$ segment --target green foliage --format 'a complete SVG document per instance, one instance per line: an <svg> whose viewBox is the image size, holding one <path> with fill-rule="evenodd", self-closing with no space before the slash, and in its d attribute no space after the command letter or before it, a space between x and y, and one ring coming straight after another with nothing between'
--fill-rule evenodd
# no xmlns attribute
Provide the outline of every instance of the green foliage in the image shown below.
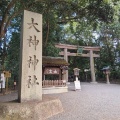
<svg viewBox="0 0 120 120"><path fill-rule="evenodd" d="M8 54L6 58L5 65L5 70L8 70L12 72L12 78L14 78L14 76L18 76L19 68L19 58L20 54L19 56L20 52L20 34L18 33L12 33L12 38L9 44L8 51L7 49L8 53Z"/></svg>
<svg viewBox="0 0 120 120"><path fill-rule="evenodd" d="M0 49L1 47L0 55L4 62L6 70L11 70L14 75L18 74L19 57L20 31L21 21L22 17L22 13L24 9L39 13L43 15L43 56L58 56L59 49L55 48L54 43L64 43L77 45L84 46L102 46L100 54L100 58L94 60L97 68L97 73L103 77L101 72L101 68L109 65L115 71L114 74L117 73L116 66L119 70L120 66L119 62L116 62L116 58L120 57L120 45L119 41L120 37L120 22L119 24L120 18L119 16L120 12L120 4L119 0L89 0L91 1L86 0L82 1L78 0L37 0L39 1L31 0L17 0L13 1L5 0L0 1L0 20L3 20L5 14L6 9L10 2L13 2L13 6L7 12L9 18L5 20L10 20L9 27L4 28L5 36L9 37L9 41L5 41L3 35L1 40L0 38ZM89 68L89 59L85 58L77 57L69 57L70 69L71 75L74 67L78 67L83 71L84 69ZM116 47L114 47L114 41L116 41ZM0 36L2 33L2 29L0 29ZM4 21L5 26L7 21ZM10 33L12 33L11 35L10 37Z"/></svg>
<svg viewBox="0 0 120 120"><path fill-rule="evenodd" d="M43 56L49 56L58 57L59 55L60 50L58 48L57 49L53 43L48 43L46 47L46 49L44 49L43 54Z"/></svg>
<svg viewBox="0 0 120 120"><path fill-rule="evenodd" d="M108 24L102 24L99 28L99 36L98 41L99 39L99 45L102 46L100 54L100 58L97 62L97 67L98 69L102 69L105 66L110 66L111 70L111 75L109 76L113 79L117 79L120 78L120 76L118 75L120 67L120 60L119 62L120 52L119 44L120 34L119 36L120 32L120 24L117 20L117 22L115 21L114 23ZM100 75L99 77L101 77Z"/></svg>

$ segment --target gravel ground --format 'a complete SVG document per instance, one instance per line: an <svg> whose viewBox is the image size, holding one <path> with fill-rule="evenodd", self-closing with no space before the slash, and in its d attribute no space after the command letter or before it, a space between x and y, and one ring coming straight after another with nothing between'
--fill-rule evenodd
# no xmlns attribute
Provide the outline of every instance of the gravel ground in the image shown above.
<svg viewBox="0 0 120 120"><path fill-rule="evenodd" d="M62 102L64 108L64 112L48 119L49 120L120 120L120 85L110 84L111 85L103 84L98 83L98 84L81 83L82 90L80 91L74 91L73 84L70 84L69 87L69 92L60 94L52 95L58 97Z"/></svg>
<svg viewBox="0 0 120 120"><path fill-rule="evenodd" d="M72 82L69 86L69 92L65 93L57 94L46 95L56 97L60 99L62 103L64 108L64 112L54 116L48 119L49 120L120 120L120 85L114 84L110 84L110 85L98 83L98 84L85 83L81 83L82 90L80 91L74 91L74 85ZM0 96L0 102L3 102L17 99L17 93L15 92L13 93L9 94L11 95Z"/></svg>

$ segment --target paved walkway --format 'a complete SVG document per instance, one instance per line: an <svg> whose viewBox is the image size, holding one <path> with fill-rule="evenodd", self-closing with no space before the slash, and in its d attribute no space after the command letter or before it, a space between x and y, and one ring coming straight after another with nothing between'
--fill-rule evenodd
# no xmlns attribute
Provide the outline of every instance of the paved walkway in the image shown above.
<svg viewBox="0 0 120 120"><path fill-rule="evenodd" d="M18 92L11 92L11 94L8 94L4 95L0 94L0 102L7 102L15 100L19 99L18 98Z"/></svg>
<svg viewBox="0 0 120 120"><path fill-rule="evenodd" d="M58 97L61 101L63 105L64 109L64 112L60 114L54 116L48 119L49 120L120 120L120 85L110 84L111 85L103 84L99 84L101 83L95 84L85 83L81 83L82 90L80 91L74 91L73 83L72 82L69 86L69 92L65 93L51 95L47 95L47 96L51 96ZM0 102L6 101L13 100L17 98L17 93L12 93L11 95L1 96L0 97Z"/></svg>

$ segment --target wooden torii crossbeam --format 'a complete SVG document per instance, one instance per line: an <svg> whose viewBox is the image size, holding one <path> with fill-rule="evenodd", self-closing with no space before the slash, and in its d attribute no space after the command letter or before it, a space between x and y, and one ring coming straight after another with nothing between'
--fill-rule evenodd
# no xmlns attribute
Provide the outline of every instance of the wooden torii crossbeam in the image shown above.
<svg viewBox="0 0 120 120"><path fill-rule="evenodd" d="M94 62L94 58L96 57L100 57L100 55L99 54L95 54L94 51L100 51L100 47L96 47L84 46L71 45L65 44L57 44L54 46L61 49L65 49L58 54L64 56L64 58L68 63L68 56L75 56L86 57L90 57L90 63L91 77L93 83L97 82L96 81L95 77ZM71 50L77 50L78 48L82 48L83 51L87 51L89 53L80 53L82 54L78 55L77 52L76 53L72 53L68 51L68 49ZM65 78L68 82L68 70L65 75Z"/></svg>

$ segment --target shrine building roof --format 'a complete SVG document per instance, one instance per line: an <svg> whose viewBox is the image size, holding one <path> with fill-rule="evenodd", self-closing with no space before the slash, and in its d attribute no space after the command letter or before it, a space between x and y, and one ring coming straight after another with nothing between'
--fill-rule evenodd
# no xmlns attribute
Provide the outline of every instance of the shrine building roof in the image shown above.
<svg viewBox="0 0 120 120"><path fill-rule="evenodd" d="M63 57L53 57L47 56L43 56L42 59L42 65L47 66L68 66L69 64L70 63L66 62L66 59L65 61Z"/></svg>

